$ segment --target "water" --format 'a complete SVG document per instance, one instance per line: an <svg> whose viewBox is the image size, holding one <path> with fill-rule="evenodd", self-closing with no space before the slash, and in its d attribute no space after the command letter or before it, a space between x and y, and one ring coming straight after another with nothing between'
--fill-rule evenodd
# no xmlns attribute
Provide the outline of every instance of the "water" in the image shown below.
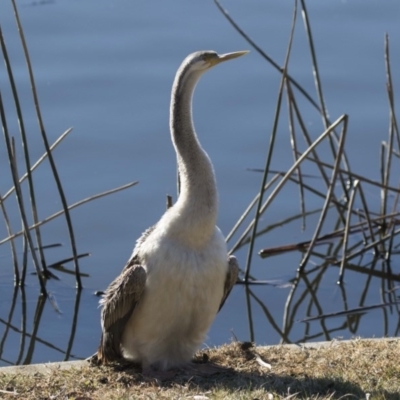
<svg viewBox="0 0 400 400"><path fill-rule="evenodd" d="M33 65L43 117L50 143L71 125L75 129L54 153L69 203L131 181L140 180L139 184L128 190L83 206L72 212L79 252L90 252L92 256L81 260L81 269L91 277L85 278L71 353L78 358L94 353L100 333L97 299L92 293L107 286L127 261L136 238L164 212L166 194L176 194L176 175L175 156L170 143L168 121L170 90L175 71L184 57L193 51L207 49L226 52L251 48L220 13L213 2L166 2L119 0L75 1L60 0L44 3L21 0L18 5ZM380 143L387 139L388 113L383 52L384 33L389 33L391 40L391 60L396 94L399 88L397 71L400 60L398 47L400 5L396 2L335 1L328 2L307 1L327 107L332 121L345 112L351 116L346 146L353 170L378 180ZM216 68L204 76L196 91L194 106L194 119L201 142L213 161L218 179L220 203L219 227L227 233L259 188L261 175L246 170L250 167L263 168L281 76L253 49L249 55ZM292 2L256 1L231 1L225 6L240 25L278 64L283 65L292 17ZM64 359L72 327L75 296L73 276L59 274L62 280L49 283L62 314L45 303L38 335L61 350L37 343L29 362ZM44 152L35 119L26 71L9 2L2 1L0 21L12 62L29 132L31 157L35 160ZM207 343L211 345L229 341L233 332L242 341L250 338L244 287L236 287L212 328ZM314 95L309 52L302 22L298 19L289 73ZM261 279L278 279L283 282L293 275L299 260L299 254L290 254L278 259L255 260L254 273ZM48 166L43 164L35 174L40 217L44 218L61 208ZM1 248L0 337L4 337L12 300L10 248L5 244ZM63 247L46 251L48 264L71 255L64 220L58 219L46 225L43 231L44 243L62 242ZM354 332L346 326L338 330L337 336L349 337L354 333L365 336L392 335L396 328L382 322L384 311L369 312ZM317 220L311 219L303 235L297 222L289 231L282 229L260 239L256 248L293 243L310 238ZM253 289L267 305L275 321L280 325L290 287L264 286ZM254 339L259 343L277 344L282 336L266 319L264 311L253 303ZM337 269L331 269L324 276L322 301L325 312L342 309L341 295L335 284ZM281 124L272 169L287 170L292 163L287 125ZM263 224L280 221L298 207L297 190L280 198ZM7 335L0 365L24 361L26 356L19 359L20 334L12 328ZM27 331L32 332L32 316L36 309L38 288L35 277L30 277L27 289ZM7 108L11 133L18 136L3 64L0 68L0 85ZM320 119L303 101L305 121L314 138L323 131ZM296 341L304 338L304 324L296 324L291 331L288 339ZM12 321L13 328L21 325L22 305L17 299ZM1 194L10 187L11 178L2 172L0 186ZM1 171L8 171L5 148L0 146ZM357 275L349 273L345 279L350 286L359 280ZM381 299L373 292L367 303L379 303ZM358 306L359 294L350 298L349 305ZM244 265L246 251L237 252L240 263ZM308 311L300 307L296 318L307 315ZM19 221L16 217L14 231L19 230ZM1 226L2 237L8 236Z"/></svg>

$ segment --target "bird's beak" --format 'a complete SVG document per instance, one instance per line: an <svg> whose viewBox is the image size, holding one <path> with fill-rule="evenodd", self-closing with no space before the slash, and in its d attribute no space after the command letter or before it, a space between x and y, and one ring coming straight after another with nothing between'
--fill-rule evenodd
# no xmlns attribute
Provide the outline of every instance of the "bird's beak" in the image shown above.
<svg viewBox="0 0 400 400"><path fill-rule="evenodd" d="M218 56L218 58L212 59L212 66L216 65L222 62L226 61L245 55L250 52L247 50L243 51L240 51L223 54Z"/></svg>

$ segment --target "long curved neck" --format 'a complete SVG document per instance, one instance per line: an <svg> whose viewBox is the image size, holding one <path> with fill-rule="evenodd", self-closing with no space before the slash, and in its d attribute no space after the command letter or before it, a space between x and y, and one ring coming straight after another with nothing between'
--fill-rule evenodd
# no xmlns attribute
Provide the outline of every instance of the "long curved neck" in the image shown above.
<svg viewBox="0 0 400 400"><path fill-rule="evenodd" d="M185 73L187 65L183 65L177 73L174 83L172 93L170 115L170 125L172 140L176 151L180 181L180 195L176 205L177 211L184 218L188 218L193 229L202 229L206 235L210 235L214 232L218 208L218 197L215 176L212 164L207 154L200 145L194 129L192 118L192 98L195 87L202 73L198 71Z"/></svg>

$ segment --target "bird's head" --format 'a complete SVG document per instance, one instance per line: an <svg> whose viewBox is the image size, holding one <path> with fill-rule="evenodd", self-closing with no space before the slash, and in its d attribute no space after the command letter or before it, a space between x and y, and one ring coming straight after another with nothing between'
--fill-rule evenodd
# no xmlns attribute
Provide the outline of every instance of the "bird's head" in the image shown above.
<svg viewBox="0 0 400 400"><path fill-rule="evenodd" d="M228 53L220 55L213 51L198 51L188 56L186 61L190 66L191 71L204 71L209 69L220 63L239 57L248 53L250 51L240 51Z"/></svg>
<svg viewBox="0 0 400 400"><path fill-rule="evenodd" d="M239 51L220 55L213 51L198 51L187 56L179 68L176 74L173 86L172 97L174 101L175 95L184 93L192 95L195 85L203 73L216 65L229 60L239 57L248 53L248 51ZM191 85L191 89L187 90L186 84Z"/></svg>

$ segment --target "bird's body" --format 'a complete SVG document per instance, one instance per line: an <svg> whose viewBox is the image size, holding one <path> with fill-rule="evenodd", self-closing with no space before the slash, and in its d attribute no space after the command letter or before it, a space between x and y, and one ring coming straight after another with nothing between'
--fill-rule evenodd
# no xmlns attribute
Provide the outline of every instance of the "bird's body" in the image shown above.
<svg viewBox="0 0 400 400"><path fill-rule="evenodd" d="M138 252L146 267L147 275L146 288L139 303L126 324L122 339L123 356L128 359L141 361L144 367L155 366L164 369L187 362L202 343L209 328L218 311L222 298L228 267L225 240L218 229L207 243L199 249L194 249L182 244L179 240L171 239L167 230L160 232L156 229ZM168 264L168 271L164 270Z"/></svg>
<svg viewBox="0 0 400 400"><path fill-rule="evenodd" d="M237 279L238 269L235 257L228 257L225 239L216 225L218 206L217 188L212 163L200 144L193 127L191 105L194 88L203 72L222 61L237 57L247 52L238 52L219 56L214 52L196 52L186 58L177 72L171 96L170 125L172 139L177 155L181 192L175 205L166 212L155 226L146 231L138 241L131 257L121 274L109 286L102 301L102 337L98 352L99 361L105 363L122 357L142 364L143 368L159 368L164 370L188 362L202 343L212 322Z"/></svg>

